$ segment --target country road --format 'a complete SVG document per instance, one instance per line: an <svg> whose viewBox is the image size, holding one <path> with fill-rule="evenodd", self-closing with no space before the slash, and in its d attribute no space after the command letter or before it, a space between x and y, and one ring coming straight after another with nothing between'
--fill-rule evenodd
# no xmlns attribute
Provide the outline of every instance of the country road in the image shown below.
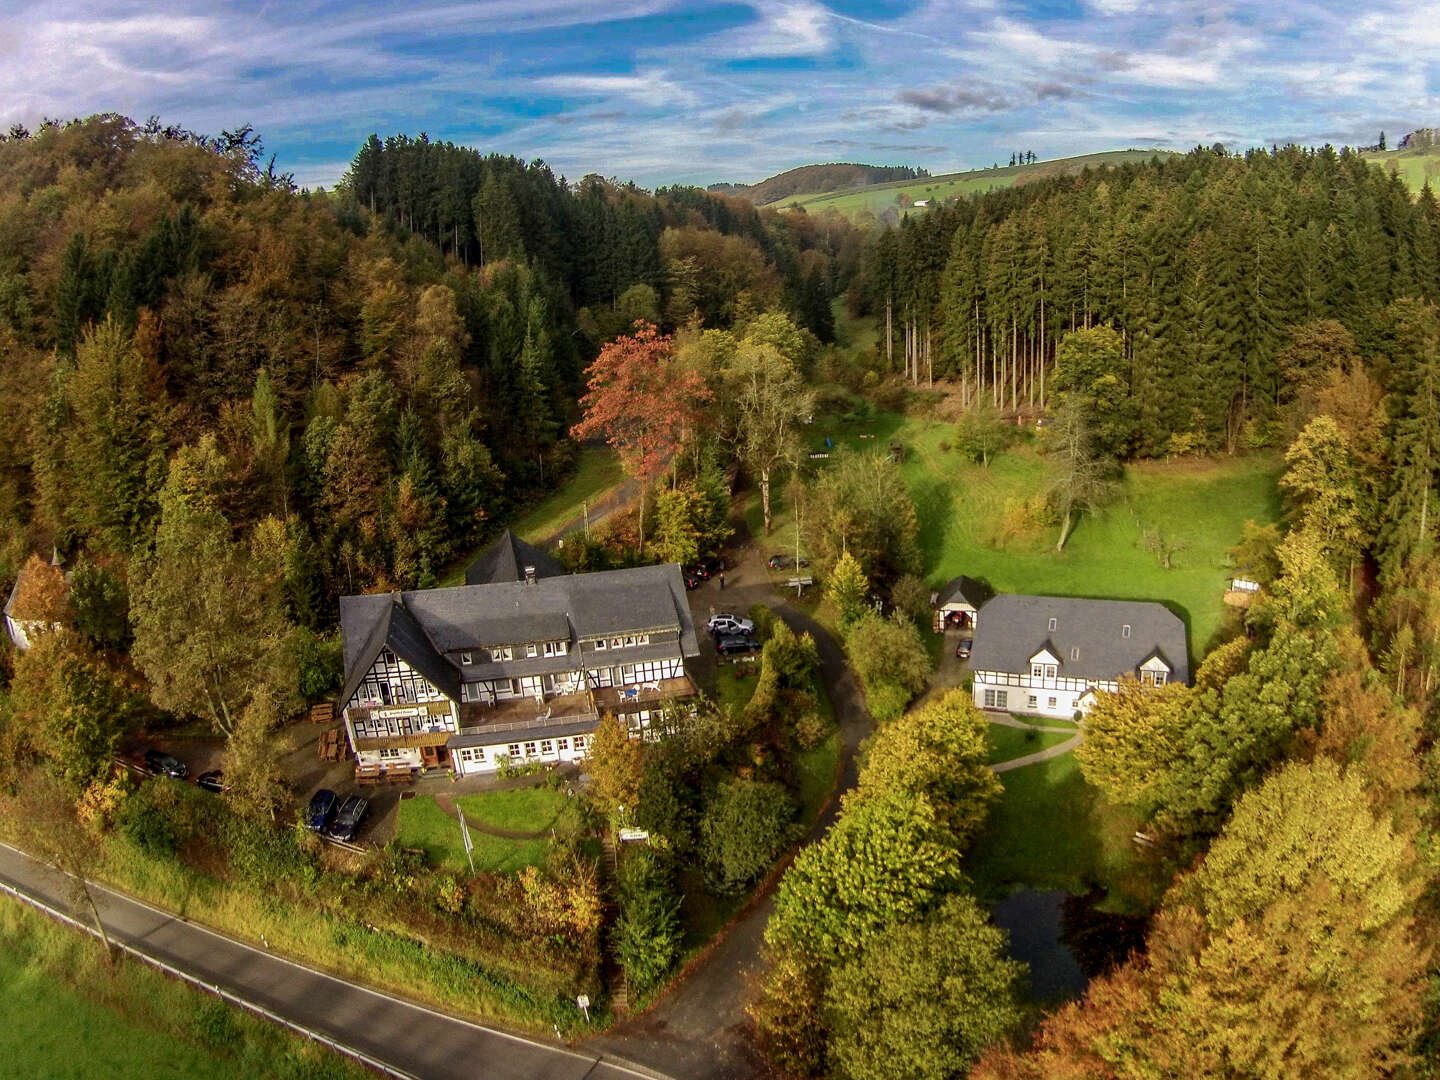
<svg viewBox="0 0 1440 1080"><path fill-rule="evenodd" d="M112 937L143 953L421 1080L627 1080L664 1078L666 1074L592 1053L583 1053L460 1020L288 961L97 885L91 885L103 920ZM61 911L70 911L67 882L53 870L8 845L0 844L0 879L23 894Z"/></svg>

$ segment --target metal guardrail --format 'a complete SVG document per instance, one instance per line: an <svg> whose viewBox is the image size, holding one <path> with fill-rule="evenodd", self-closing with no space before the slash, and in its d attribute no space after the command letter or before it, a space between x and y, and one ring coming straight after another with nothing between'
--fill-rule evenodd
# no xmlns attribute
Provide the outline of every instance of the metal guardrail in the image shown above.
<svg viewBox="0 0 1440 1080"><path fill-rule="evenodd" d="M164 962L116 938L110 938L111 944L129 956L145 963L167 975L282 1027L395 1080L421 1080L416 1075L399 1069L364 1052L275 1013L261 1005ZM101 935L94 927L63 912L4 881L0 881L0 890L21 902L62 923L98 939Z"/></svg>

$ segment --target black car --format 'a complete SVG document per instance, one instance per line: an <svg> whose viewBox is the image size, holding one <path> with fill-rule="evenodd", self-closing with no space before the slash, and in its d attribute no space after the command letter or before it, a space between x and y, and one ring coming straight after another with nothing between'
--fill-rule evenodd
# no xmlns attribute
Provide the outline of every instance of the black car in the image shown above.
<svg viewBox="0 0 1440 1080"><path fill-rule="evenodd" d="M795 568L803 568L809 565L806 557L787 554L774 554L766 561L771 570L783 570Z"/></svg>
<svg viewBox="0 0 1440 1080"><path fill-rule="evenodd" d="M146 768L154 774L167 776L178 779L184 779L188 773L188 766L174 757L157 749L152 748L146 750L144 754L144 763Z"/></svg>
<svg viewBox="0 0 1440 1080"><path fill-rule="evenodd" d="M200 775L196 782L199 787L210 792L219 793L224 792L223 774L221 770L210 770Z"/></svg>
<svg viewBox="0 0 1440 1080"><path fill-rule="evenodd" d="M960 659L964 660L970 658L973 642L971 639L962 639L957 645L955 651L955 656Z"/></svg>
<svg viewBox="0 0 1440 1080"><path fill-rule="evenodd" d="M758 651L763 647L755 638L744 634L729 634L718 637L716 644L717 653L723 656L738 655Z"/></svg>
<svg viewBox="0 0 1440 1080"><path fill-rule="evenodd" d="M692 570L686 570L683 575L684 586L688 590L693 590L699 587L705 580Z"/></svg>
<svg viewBox="0 0 1440 1080"><path fill-rule="evenodd" d="M701 581L707 580L713 576L723 572L726 568L723 560L717 558L700 561L687 569L687 574L693 575Z"/></svg>
<svg viewBox="0 0 1440 1080"><path fill-rule="evenodd" d="M304 820L305 827L312 831L319 832L324 830L334 815L339 801L336 793L328 789L321 789L314 794L307 808Z"/></svg>
<svg viewBox="0 0 1440 1080"><path fill-rule="evenodd" d="M350 795L341 805L329 830L329 835L336 840L347 841L353 840L368 810L368 800L358 795Z"/></svg>

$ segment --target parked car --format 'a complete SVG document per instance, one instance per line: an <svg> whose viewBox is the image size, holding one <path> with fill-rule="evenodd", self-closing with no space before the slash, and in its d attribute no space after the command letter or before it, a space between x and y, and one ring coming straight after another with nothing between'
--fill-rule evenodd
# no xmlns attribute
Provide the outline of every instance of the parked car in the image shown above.
<svg viewBox="0 0 1440 1080"><path fill-rule="evenodd" d="M753 621L738 616L732 613L719 613L712 616L707 622L707 628L713 636L740 634L748 635L753 634L755 627Z"/></svg>
<svg viewBox="0 0 1440 1080"><path fill-rule="evenodd" d="M973 642L971 639L962 639L957 645L955 651L955 656L960 659L964 660L970 658Z"/></svg>
<svg viewBox="0 0 1440 1080"><path fill-rule="evenodd" d="M693 590L699 587L705 580L692 570L688 570L683 573L684 586L688 590Z"/></svg>
<svg viewBox="0 0 1440 1080"><path fill-rule="evenodd" d="M761 649L760 643L754 638L746 634L728 634L719 637L716 643L717 652L723 656L738 655L757 651Z"/></svg>
<svg viewBox="0 0 1440 1080"><path fill-rule="evenodd" d="M210 792L219 793L224 792L223 774L222 770L210 770L200 775L196 782L199 787Z"/></svg>
<svg viewBox="0 0 1440 1080"><path fill-rule="evenodd" d="M802 568L808 566L808 561L805 557L788 554L774 554L766 561L771 570L783 570L795 568Z"/></svg>
<svg viewBox="0 0 1440 1080"><path fill-rule="evenodd" d="M701 561L688 568L687 573L692 574L702 581L707 580L711 577L720 573L726 569L723 559L714 558Z"/></svg>
<svg viewBox="0 0 1440 1080"><path fill-rule="evenodd" d="M322 789L315 792L307 808L304 820L305 827L312 831L319 832L324 831L334 815L339 801L336 793L328 789Z"/></svg>
<svg viewBox="0 0 1440 1080"><path fill-rule="evenodd" d="M368 810L368 800L358 795L350 795L340 807L329 830L329 835L336 840L347 841L353 840Z"/></svg>
<svg viewBox="0 0 1440 1080"><path fill-rule="evenodd" d="M144 754L144 764L149 771L157 775L164 775L179 779L185 778L188 774L188 766L174 757L157 749L152 748L146 750Z"/></svg>

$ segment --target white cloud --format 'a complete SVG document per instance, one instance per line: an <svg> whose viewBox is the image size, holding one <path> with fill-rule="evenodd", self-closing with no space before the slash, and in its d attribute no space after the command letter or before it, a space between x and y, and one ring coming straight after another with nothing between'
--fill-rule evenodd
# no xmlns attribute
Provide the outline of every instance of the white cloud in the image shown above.
<svg viewBox="0 0 1440 1080"><path fill-rule="evenodd" d="M564 75L544 77L533 81L536 86L564 93L595 95L605 97L620 96L654 107L693 103L698 99L693 91L673 80L668 73L653 70L631 75Z"/></svg>

